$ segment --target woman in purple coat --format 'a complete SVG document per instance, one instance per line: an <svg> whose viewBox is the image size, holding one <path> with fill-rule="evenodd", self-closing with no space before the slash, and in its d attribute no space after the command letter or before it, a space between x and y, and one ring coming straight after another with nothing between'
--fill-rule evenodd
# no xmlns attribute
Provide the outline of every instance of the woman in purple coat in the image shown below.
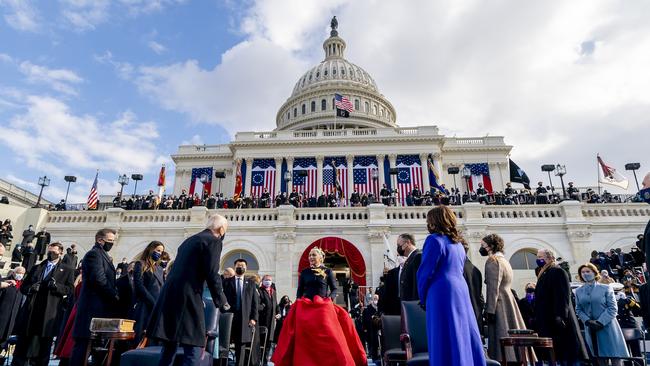
<svg viewBox="0 0 650 366"><path fill-rule="evenodd" d="M486 361L478 328L471 303L468 288L463 276L463 271L466 255L463 245L464 241L456 227L456 219L453 211L446 206L438 206L427 213L427 227L430 234L426 239L423 250L422 261L417 274L418 288L421 302L426 308L427 334L430 365L461 366L485 365Z"/></svg>

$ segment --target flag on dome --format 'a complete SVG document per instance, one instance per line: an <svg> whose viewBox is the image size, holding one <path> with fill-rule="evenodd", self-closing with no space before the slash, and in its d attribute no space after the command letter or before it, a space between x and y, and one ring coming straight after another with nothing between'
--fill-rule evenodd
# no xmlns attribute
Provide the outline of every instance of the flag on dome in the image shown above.
<svg viewBox="0 0 650 366"><path fill-rule="evenodd" d="M474 163L472 164L465 164L465 167L469 168L471 172L471 177L469 181L469 187L470 191L474 191L478 188L478 184L482 183L484 188L488 193L492 193L493 191L491 180L489 172L489 168L488 163Z"/></svg>
<svg viewBox="0 0 650 366"><path fill-rule="evenodd" d="M335 104L337 116L341 117L348 118L353 110L353 106L349 99L346 97L336 93L335 96Z"/></svg>
<svg viewBox="0 0 650 366"><path fill-rule="evenodd" d="M98 170L97 170L95 178L88 197L87 202L87 206L89 210L93 209L97 209L98 201L97 182L98 184Z"/></svg>
<svg viewBox="0 0 650 366"><path fill-rule="evenodd" d="M530 184L530 180L526 173L515 163L509 159L510 181L514 183L518 183L523 184L525 189L531 189Z"/></svg>
<svg viewBox="0 0 650 366"><path fill-rule="evenodd" d="M623 189L627 189L629 184L628 179L618 172L614 167L607 165L599 155L597 155L597 160L599 164L602 171L602 177L599 170L599 182L603 184L607 184L619 187Z"/></svg>

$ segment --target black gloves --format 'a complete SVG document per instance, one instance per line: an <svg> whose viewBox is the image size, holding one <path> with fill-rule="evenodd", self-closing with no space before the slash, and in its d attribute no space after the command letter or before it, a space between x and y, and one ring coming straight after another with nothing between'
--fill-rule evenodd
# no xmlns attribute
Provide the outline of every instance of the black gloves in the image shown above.
<svg viewBox="0 0 650 366"><path fill-rule="evenodd" d="M589 320L585 322L585 325L592 330L597 331L598 331L604 328L604 325L601 323L595 320Z"/></svg>
<svg viewBox="0 0 650 366"><path fill-rule="evenodd" d="M38 283L33 284L30 288L28 292L28 293L33 294L37 293L40 289L40 282L36 282Z"/></svg>
<svg viewBox="0 0 650 366"><path fill-rule="evenodd" d="M485 316L486 323L491 324L497 323L496 322L496 315L492 313L487 313L486 311Z"/></svg>
<svg viewBox="0 0 650 366"><path fill-rule="evenodd" d="M47 286L49 290L56 291L57 291L57 287L55 278L53 276L48 282Z"/></svg>

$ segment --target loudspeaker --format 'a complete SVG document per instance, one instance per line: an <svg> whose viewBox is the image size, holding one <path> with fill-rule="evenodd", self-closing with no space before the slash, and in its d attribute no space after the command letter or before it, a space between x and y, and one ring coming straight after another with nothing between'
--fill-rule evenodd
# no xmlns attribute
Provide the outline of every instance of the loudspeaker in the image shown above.
<svg viewBox="0 0 650 366"><path fill-rule="evenodd" d="M304 177L308 176L308 171L306 170L299 170L298 169L297 174L300 177Z"/></svg>
<svg viewBox="0 0 650 366"><path fill-rule="evenodd" d="M458 174L460 170L459 171L459 167L449 167L448 170L448 174Z"/></svg>
<svg viewBox="0 0 650 366"><path fill-rule="evenodd" d="M226 177L226 175L225 171L216 171L215 174L215 178L221 179Z"/></svg>
<svg viewBox="0 0 650 366"><path fill-rule="evenodd" d="M390 168L389 170L389 174L392 175L397 175L398 173L398 168Z"/></svg>

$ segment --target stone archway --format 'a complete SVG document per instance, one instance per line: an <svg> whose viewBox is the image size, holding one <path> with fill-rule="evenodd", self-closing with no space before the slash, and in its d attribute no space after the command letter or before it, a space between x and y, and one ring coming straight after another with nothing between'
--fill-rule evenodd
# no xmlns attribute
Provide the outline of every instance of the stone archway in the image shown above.
<svg viewBox="0 0 650 366"><path fill-rule="evenodd" d="M351 276L354 282L360 286L366 286L366 265L362 253L358 250L354 244L344 239L336 237L325 237L315 241L305 249L300 258L298 269L299 273L306 268L309 267L309 262L308 258L309 252L312 248L317 247L321 248L326 254L337 254L345 259L350 269Z"/></svg>

